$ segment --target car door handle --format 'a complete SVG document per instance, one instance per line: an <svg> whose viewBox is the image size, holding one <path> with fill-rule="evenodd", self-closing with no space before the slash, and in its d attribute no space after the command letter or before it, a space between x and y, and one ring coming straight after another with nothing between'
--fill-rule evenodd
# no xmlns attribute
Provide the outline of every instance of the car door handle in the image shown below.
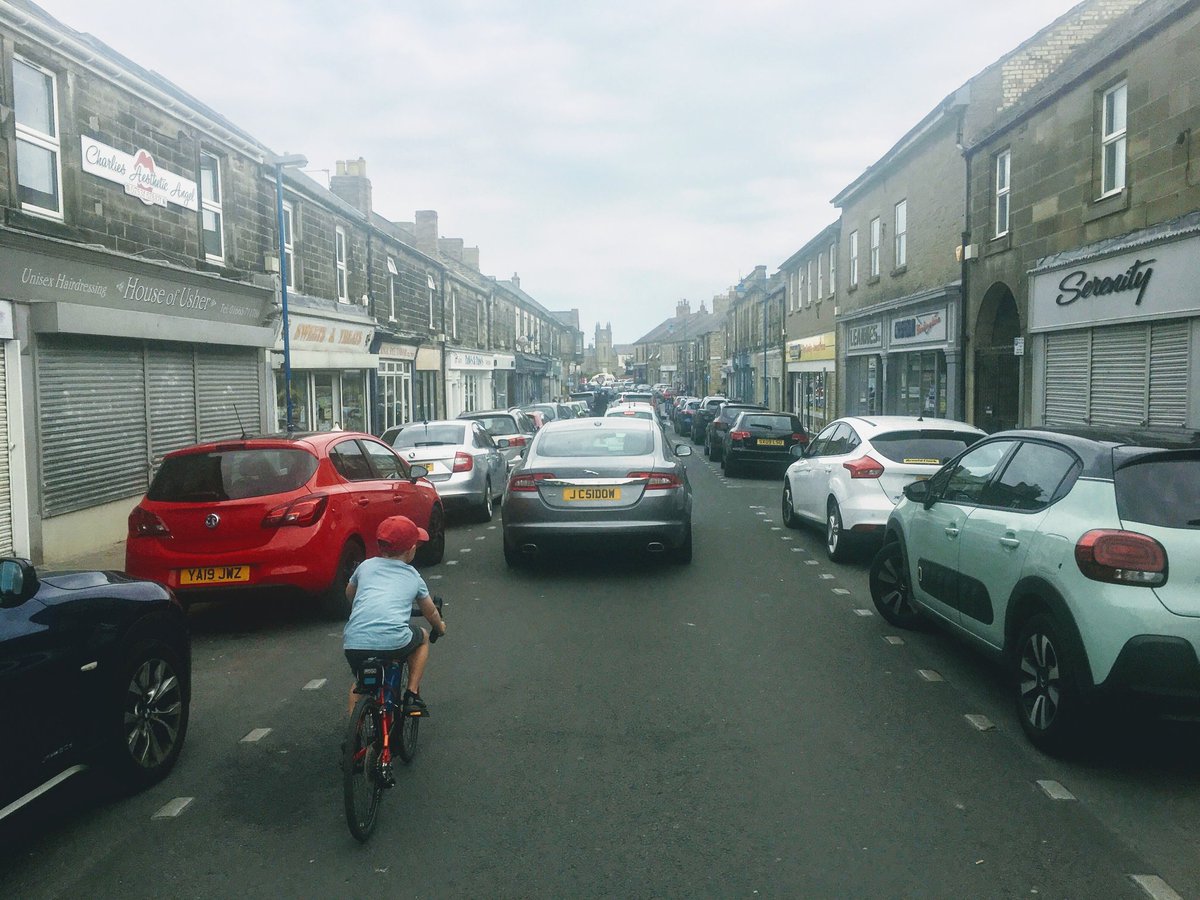
<svg viewBox="0 0 1200 900"><path fill-rule="evenodd" d="M1020 540L1013 537L1003 537L999 539L999 543L1006 548L1014 549L1020 546Z"/></svg>
<svg viewBox="0 0 1200 900"><path fill-rule="evenodd" d="M955 538L959 535L960 531L959 527L953 526L949 526L944 529L944 533L951 538Z"/></svg>
<svg viewBox="0 0 1200 900"><path fill-rule="evenodd" d="M359 506L364 507L368 506L370 502L369 498L363 497L359 497L356 502Z"/></svg>

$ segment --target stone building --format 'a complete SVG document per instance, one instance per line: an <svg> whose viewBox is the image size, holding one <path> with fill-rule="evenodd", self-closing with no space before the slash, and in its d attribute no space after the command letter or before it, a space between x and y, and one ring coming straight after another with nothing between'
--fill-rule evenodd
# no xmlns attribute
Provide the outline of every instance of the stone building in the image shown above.
<svg viewBox="0 0 1200 900"><path fill-rule="evenodd" d="M1200 176L1196 163L1200 150L1200 4L1194 0L1146 0L1012 106L967 149L970 195L966 279L971 415L982 427L999 428L1020 424L1093 425L1148 432L1169 440L1191 440L1200 428Z"/></svg>
<svg viewBox="0 0 1200 900"><path fill-rule="evenodd" d="M784 408L798 415L809 432L815 434L836 416L837 385L835 316L839 299L837 274L840 221L826 227L781 265L778 274L785 287L787 395Z"/></svg>
<svg viewBox="0 0 1200 900"><path fill-rule="evenodd" d="M733 288L725 319L725 335L727 390L731 397L762 403L773 408L781 408L783 346L785 339L784 323L786 292L783 279L774 277L768 278L765 265L759 265Z"/></svg>

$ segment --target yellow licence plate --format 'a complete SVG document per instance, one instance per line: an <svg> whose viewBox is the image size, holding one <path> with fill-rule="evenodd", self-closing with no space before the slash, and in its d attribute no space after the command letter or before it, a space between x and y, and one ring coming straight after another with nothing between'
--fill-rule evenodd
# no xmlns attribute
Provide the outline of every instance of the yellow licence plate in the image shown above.
<svg viewBox="0 0 1200 900"><path fill-rule="evenodd" d="M202 585L245 582L249 581L250 575L249 565L224 566L191 568L179 569L179 585Z"/></svg>
<svg viewBox="0 0 1200 900"><path fill-rule="evenodd" d="M783 446L785 442L781 439L763 439L761 438L757 440L757 446Z"/></svg>
<svg viewBox="0 0 1200 900"><path fill-rule="evenodd" d="M607 487L605 488L564 488L563 497L564 501L619 501L621 496L620 487Z"/></svg>

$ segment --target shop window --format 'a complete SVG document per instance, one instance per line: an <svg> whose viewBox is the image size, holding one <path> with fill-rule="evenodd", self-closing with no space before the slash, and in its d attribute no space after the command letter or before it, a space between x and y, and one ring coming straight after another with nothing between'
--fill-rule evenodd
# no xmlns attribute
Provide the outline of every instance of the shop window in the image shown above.
<svg viewBox="0 0 1200 900"><path fill-rule="evenodd" d="M28 212L62 219L60 140L56 96L56 77L53 72L18 57L13 58L13 88L17 159L17 184L21 208Z"/></svg>
<svg viewBox="0 0 1200 900"><path fill-rule="evenodd" d="M203 150L200 154L200 185L202 241L205 258L220 263L224 261L222 192L219 157Z"/></svg>
<svg viewBox="0 0 1200 900"><path fill-rule="evenodd" d="M341 373L340 385L341 415L340 424L343 430L352 431L367 431L365 376L364 372L357 370L346 370Z"/></svg>
<svg viewBox="0 0 1200 900"><path fill-rule="evenodd" d="M308 373L292 371L291 376L291 390L293 409L293 423L295 430L303 432L311 430L309 411ZM284 375L282 371L276 371L276 412L277 430L282 433L286 431L286 423L287 410Z"/></svg>

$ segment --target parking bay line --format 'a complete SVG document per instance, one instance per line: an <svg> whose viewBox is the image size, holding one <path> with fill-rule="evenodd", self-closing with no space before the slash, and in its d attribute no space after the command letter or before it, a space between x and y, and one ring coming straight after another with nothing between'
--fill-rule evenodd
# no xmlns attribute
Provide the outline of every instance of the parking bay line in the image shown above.
<svg viewBox="0 0 1200 900"><path fill-rule="evenodd" d="M919 669L917 671L919 676L924 680L928 682L943 682L944 680L942 676L937 671L928 669Z"/></svg>
<svg viewBox="0 0 1200 900"><path fill-rule="evenodd" d="M257 742L259 741L271 732L272 728L257 728L252 730L242 738L240 742Z"/></svg>
<svg viewBox="0 0 1200 900"><path fill-rule="evenodd" d="M194 797L178 797L168 802L152 815L152 819L176 818L185 808L193 802Z"/></svg>
<svg viewBox="0 0 1200 900"><path fill-rule="evenodd" d="M994 730L995 726L988 717L978 714L966 714L964 717L969 724L980 732Z"/></svg>
<svg viewBox="0 0 1200 900"><path fill-rule="evenodd" d="M1075 801L1077 798L1059 782L1052 780L1038 780L1036 783L1041 789L1050 799L1062 801Z"/></svg>
<svg viewBox="0 0 1200 900"><path fill-rule="evenodd" d="M1130 874L1130 879L1142 889L1147 895L1155 900L1182 900L1181 896L1171 888L1161 877L1154 875L1136 875Z"/></svg>
<svg viewBox="0 0 1200 900"><path fill-rule="evenodd" d="M307 684L304 685L303 690L312 691L318 690L324 686L327 682L326 678L310 680Z"/></svg>

